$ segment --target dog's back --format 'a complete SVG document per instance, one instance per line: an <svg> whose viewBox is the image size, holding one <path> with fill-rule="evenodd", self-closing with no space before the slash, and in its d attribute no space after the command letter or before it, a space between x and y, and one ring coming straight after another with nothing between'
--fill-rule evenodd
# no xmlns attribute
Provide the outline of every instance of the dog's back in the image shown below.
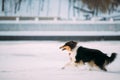
<svg viewBox="0 0 120 80"><path fill-rule="evenodd" d="M87 62L91 60L94 60L96 58L94 57L101 56L105 56L107 54L104 54L100 51L95 49L91 49L83 47L79 47L77 51L76 60L76 62L79 62L82 58L83 62Z"/></svg>
<svg viewBox="0 0 120 80"><path fill-rule="evenodd" d="M96 65L103 70L106 71L105 66L106 65L112 62L113 62L116 57L116 53L111 53L113 54L109 57L108 58L107 54L104 53L99 50L95 49L91 49L83 47L79 47L77 51L77 54L75 58L76 58L76 63L80 63L78 62L83 61L83 63L88 62L88 63L92 61L92 63L93 61L95 65Z"/></svg>

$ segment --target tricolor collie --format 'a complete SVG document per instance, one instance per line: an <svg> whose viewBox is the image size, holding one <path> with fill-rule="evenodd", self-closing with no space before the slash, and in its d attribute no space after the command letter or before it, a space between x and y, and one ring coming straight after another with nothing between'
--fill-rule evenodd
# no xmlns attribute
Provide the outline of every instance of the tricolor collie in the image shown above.
<svg viewBox="0 0 120 80"><path fill-rule="evenodd" d="M69 61L64 67L61 68L63 69L69 65L74 64L75 66L84 65L86 62L91 68L95 67L99 67L98 68L104 71L106 71L108 70L104 67L115 60L117 54L116 53L112 53L110 57L108 56L106 56L108 55L104 53L99 50L95 49L91 49L80 46L77 46L77 42L71 41L68 42L64 44L64 45L60 47L60 49L65 50L67 50L69 54L70 59L70 63ZM90 68L89 70L91 70Z"/></svg>

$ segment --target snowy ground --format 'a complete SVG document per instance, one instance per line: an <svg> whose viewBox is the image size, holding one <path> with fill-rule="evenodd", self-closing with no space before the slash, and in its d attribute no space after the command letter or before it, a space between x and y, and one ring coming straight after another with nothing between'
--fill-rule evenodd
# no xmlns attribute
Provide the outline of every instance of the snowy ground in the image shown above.
<svg viewBox="0 0 120 80"><path fill-rule="evenodd" d="M64 42L54 41L1 41L0 44L0 80L119 80L120 78L120 41L97 41L83 42L79 42L78 46L79 45L80 45L91 48L96 48L101 50L102 51L103 51L109 55L113 52L119 53L115 61L107 67L108 71L109 72L104 72L99 70L89 71L86 69L79 69L74 67L70 67L66 69L62 70L61 71L61 67L68 61L68 56L67 52L59 50L59 47L64 44Z"/></svg>

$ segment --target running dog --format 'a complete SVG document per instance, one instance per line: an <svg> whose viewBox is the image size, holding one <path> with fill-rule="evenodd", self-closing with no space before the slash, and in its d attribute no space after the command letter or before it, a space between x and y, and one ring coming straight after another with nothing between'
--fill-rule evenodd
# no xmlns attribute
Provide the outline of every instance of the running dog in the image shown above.
<svg viewBox="0 0 120 80"><path fill-rule="evenodd" d="M99 50L95 49L91 49L80 46L77 46L77 42L73 41L68 41L70 42L66 42L62 47L61 45L60 49L65 50L67 50L69 53L70 62L69 62L63 67L61 68L63 69L69 65L74 64L76 66L81 65L85 65L86 62L91 68L96 67L97 67L102 70L104 71L108 71L107 70L105 67L105 66L114 61L117 55L116 53L112 53L110 57L106 54Z"/></svg>

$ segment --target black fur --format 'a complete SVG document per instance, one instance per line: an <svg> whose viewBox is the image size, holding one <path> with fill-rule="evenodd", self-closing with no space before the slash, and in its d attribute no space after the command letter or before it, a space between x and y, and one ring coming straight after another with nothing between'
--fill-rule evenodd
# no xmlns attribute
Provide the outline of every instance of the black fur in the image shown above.
<svg viewBox="0 0 120 80"><path fill-rule="evenodd" d="M117 55L115 54L117 53L112 53L110 57L108 59L108 63L110 63L114 61Z"/></svg>
<svg viewBox="0 0 120 80"><path fill-rule="evenodd" d="M64 46L68 46L72 49L74 49L76 47L77 43L78 42L70 41L67 43L66 42Z"/></svg>
<svg viewBox="0 0 120 80"><path fill-rule="evenodd" d="M95 64L101 69L105 71L107 70L104 68L105 60L107 63L108 64L112 62L113 62L116 57L116 53L112 53L111 57L108 57L107 55L100 51L96 49L91 49L83 47L79 47L77 51L76 58L75 56L76 60L75 62L78 63L81 61L83 61L85 63L86 62L90 62L91 60L94 61Z"/></svg>
<svg viewBox="0 0 120 80"><path fill-rule="evenodd" d="M101 69L105 71L107 71L105 67L105 65L107 65L115 60L117 54L116 53L112 53L110 57L108 56L106 56L108 55L104 53L99 50L95 49L91 49L80 46L77 50L76 56L75 57L75 61L76 59L75 63L80 63L82 60L83 63L88 62L88 63L92 61L93 61L95 65L99 67ZM63 46L69 46L71 49L72 50L76 47L77 43L78 42L70 41L64 44L66 45Z"/></svg>

